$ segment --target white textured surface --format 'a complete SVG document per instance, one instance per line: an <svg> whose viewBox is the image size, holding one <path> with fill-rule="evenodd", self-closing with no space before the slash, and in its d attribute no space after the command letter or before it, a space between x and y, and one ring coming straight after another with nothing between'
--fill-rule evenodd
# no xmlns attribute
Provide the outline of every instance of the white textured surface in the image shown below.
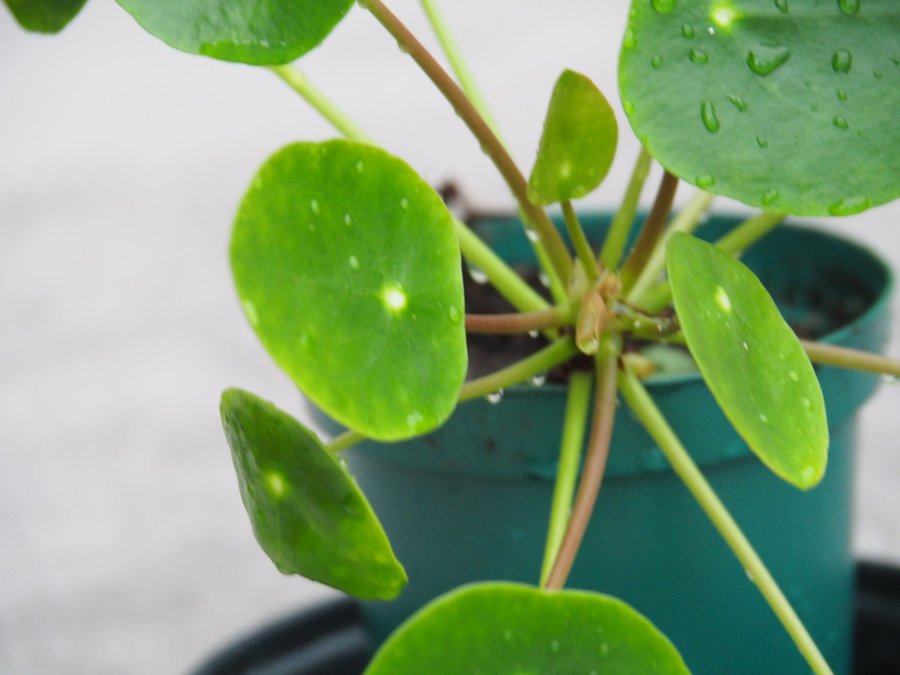
<svg viewBox="0 0 900 675"><path fill-rule="evenodd" d="M275 78L264 72L177 53L141 32L110 0L92 0L84 14L56 39L26 35L0 10L0 575L0 672L9 675L55 673L103 675L179 673L235 632L327 591L298 579L281 577L255 547L242 509L217 417L218 392L227 385L245 386L292 410L299 408L294 390L269 361L241 317L231 287L225 255L232 212L255 167L286 141L330 137L330 130ZM443 4L483 85L521 165L530 165L549 89L563 66L589 73L606 93L616 91L613 65L624 4L568 0L540 10L534 2L460 0ZM305 64L306 71L388 148L409 159L429 181L458 176L477 205L510 208L505 190L452 113L375 24L358 10ZM857 535L859 552L900 561L900 510L895 499L900 473L897 445L900 387L887 387L864 409ZM900 265L900 207L893 205L828 225L866 240ZM634 154L634 142L625 138L610 180L590 203L613 205ZM424 36L415 2L393 3ZM890 351L900 355L896 336Z"/></svg>

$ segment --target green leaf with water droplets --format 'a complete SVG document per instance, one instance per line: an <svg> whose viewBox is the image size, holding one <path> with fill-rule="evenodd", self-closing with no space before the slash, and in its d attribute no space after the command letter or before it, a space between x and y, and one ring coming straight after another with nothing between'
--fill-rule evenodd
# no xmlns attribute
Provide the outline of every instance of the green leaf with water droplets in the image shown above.
<svg viewBox="0 0 900 675"><path fill-rule="evenodd" d="M79 12L86 3L86 0L5 0L6 4L19 24L26 30L43 33L55 33L61 31Z"/></svg>
<svg viewBox="0 0 900 675"><path fill-rule="evenodd" d="M257 541L279 570L286 574L296 573L364 599L389 599L396 597L407 581L405 572L395 557L382 527L362 492L338 460L323 447L314 433L270 403L240 389L230 389L223 393L220 411L225 434L229 444L242 498Z"/></svg>
<svg viewBox="0 0 900 675"><path fill-rule="evenodd" d="M323 143L298 143L286 147L270 158L259 171L240 206L231 241L232 270L247 317L275 361L318 406L344 424L373 439L396 440L422 434L442 424L453 411L467 369L461 263L452 218L439 196L403 161L375 147L349 141L337 140Z"/></svg>
<svg viewBox="0 0 900 675"><path fill-rule="evenodd" d="M635 133L651 154L672 173L704 189L776 212L807 215L848 215L900 197L900 126L897 122L900 99L900 3L895 0L653 0L633 0L619 64L620 88L624 107Z"/></svg>
<svg viewBox="0 0 900 675"><path fill-rule="evenodd" d="M776 474L801 489L809 489L820 481L825 471L829 438L824 402L816 375L796 335L781 316L774 302L755 275L741 262L712 245L686 234L674 234L667 247L668 270L677 316L691 352L706 382L722 410L753 452Z"/></svg>
<svg viewBox="0 0 900 675"><path fill-rule="evenodd" d="M173 47L189 53L199 54L222 60L257 65L278 65L291 62L317 46L345 15L353 4L353 0L116 0L120 5L133 16L143 28Z"/></svg>
<svg viewBox="0 0 900 675"><path fill-rule="evenodd" d="M537 204L545 205L582 197L595 189L607 174L614 158L618 133L615 115L606 99L589 78L567 69L559 78L553 90L536 160L528 184L528 197Z"/></svg>
<svg viewBox="0 0 900 675"><path fill-rule="evenodd" d="M526 675L550 673L566 674L611 673L683 675L689 672L677 650L653 624L624 602L605 595L574 590L550 591L513 583L491 582L464 586L437 599L413 616L388 639L365 671L365 675L415 675L445 673L489 673Z"/></svg>

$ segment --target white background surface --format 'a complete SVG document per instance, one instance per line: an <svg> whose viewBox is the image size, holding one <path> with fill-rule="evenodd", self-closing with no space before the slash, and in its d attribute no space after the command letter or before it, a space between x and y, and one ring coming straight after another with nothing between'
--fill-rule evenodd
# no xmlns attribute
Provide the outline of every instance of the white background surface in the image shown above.
<svg viewBox="0 0 900 675"><path fill-rule="evenodd" d="M240 315L227 269L226 250L232 214L253 173L266 156L287 142L335 135L296 96L268 72L178 53L145 34L111 0L94 0L60 37L28 36L0 9L0 672L10 675L53 673L107 675L181 673L210 649L261 620L327 593L302 579L281 577L256 547L243 512L217 415L218 393L228 385L244 386L295 412L299 406L294 389L271 363ZM442 3L521 167L530 167L550 89L564 66L583 71L614 99L616 56L625 3L573 0L557 3L459 0ZM451 111L375 22L355 7L350 18L303 63L304 70L384 146L409 160L429 181L459 178L475 205L508 209L512 203L489 164ZM900 561L900 511L894 498L900 474L896 452L900 387L883 387L862 415L857 548L861 554ZM900 207L892 205L827 225L875 245L896 267L900 262ZM587 204L615 205L636 150L626 129L611 178ZM391 5L432 45L415 2L398 0ZM890 351L900 356L896 337Z"/></svg>

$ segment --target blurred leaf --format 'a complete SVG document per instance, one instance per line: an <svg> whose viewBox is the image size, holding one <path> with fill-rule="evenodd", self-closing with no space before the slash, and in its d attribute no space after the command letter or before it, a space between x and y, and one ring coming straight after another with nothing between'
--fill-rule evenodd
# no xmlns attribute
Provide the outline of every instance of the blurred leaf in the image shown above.
<svg viewBox="0 0 900 675"><path fill-rule="evenodd" d="M900 124L896 123L900 102L900 5L896 0L833 0L813 2L794 0L636 0L632 5L620 60L619 75L623 106L639 139L653 156L672 173L704 189L780 213L846 215L895 199L900 193Z"/></svg>
<svg viewBox="0 0 900 675"><path fill-rule="evenodd" d="M774 302L754 274L739 261L712 245L686 234L674 234L668 243L668 268L677 316L693 356L705 380L721 408L748 445L773 472L799 488L809 489L820 481L825 471L829 438L823 397L813 368L794 332L782 318Z"/></svg>
<svg viewBox="0 0 900 675"><path fill-rule="evenodd" d="M424 433L444 422L454 409L467 367L460 254L450 214L439 197L407 164L377 148L344 140L322 143L300 143L288 146L271 157L260 170L244 198L235 223L231 245L231 260L238 291L250 322L275 361L317 405L344 424L374 439L395 440Z"/></svg>
<svg viewBox="0 0 900 675"><path fill-rule="evenodd" d="M392 599L406 583L405 571L395 557L383 529L365 497L337 459L324 449L314 434L288 415L262 399L238 389L229 389L222 396L221 417L237 474L242 498L258 542L280 571L286 574L296 573L364 599Z"/></svg>
<svg viewBox="0 0 900 675"><path fill-rule="evenodd" d="M15 18L23 28L30 31L44 33L55 33L61 31L80 11L85 4L87 0L4 0Z"/></svg>
<svg viewBox="0 0 900 675"><path fill-rule="evenodd" d="M260 65L277 65L291 62L317 46L345 15L353 4L353 0L116 0L120 5L134 17L143 28L173 47L186 52L208 56L221 60Z"/></svg>
<svg viewBox="0 0 900 675"><path fill-rule="evenodd" d="M557 81L552 94L536 161L529 180L528 189L529 198L537 204L544 205L582 197L595 189L607 174L614 156L617 142L617 125L614 113L603 95L587 77L567 69Z"/></svg>
<svg viewBox="0 0 900 675"><path fill-rule="evenodd" d="M533 674L584 675L588 673L669 674L684 674L689 672L676 649L656 627L625 603L608 596L580 591L546 591L518 584L494 582L464 586L437 599L413 616L392 635L375 656L364 675L404 675L481 673L529 675Z"/></svg>

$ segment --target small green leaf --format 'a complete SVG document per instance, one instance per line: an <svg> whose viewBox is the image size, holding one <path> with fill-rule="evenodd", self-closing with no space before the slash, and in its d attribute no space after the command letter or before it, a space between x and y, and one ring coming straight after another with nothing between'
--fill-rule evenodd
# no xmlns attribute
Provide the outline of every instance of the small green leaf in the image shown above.
<svg viewBox="0 0 900 675"><path fill-rule="evenodd" d="M20 25L27 30L42 33L55 33L61 31L80 11L85 4L87 0L5 0L6 4Z"/></svg>
<svg viewBox="0 0 900 675"><path fill-rule="evenodd" d="M586 195L599 185L609 170L615 153L618 132L615 116L609 104L589 78L567 69L559 78L553 91L536 160L528 184L528 197L537 204L544 205L574 199Z"/></svg>
<svg viewBox="0 0 900 675"><path fill-rule="evenodd" d="M258 65L278 65L291 62L317 46L344 16L352 5L354 0L116 0L120 5L133 16L144 29L177 49L222 60Z"/></svg>
<svg viewBox="0 0 900 675"><path fill-rule="evenodd" d="M293 418L266 401L239 389L229 389L222 395L221 417L237 474L242 499L258 543L280 571L286 574L296 573L364 599L389 599L396 597L406 582L405 572L395 557L379 521L353 479L333 456L323 448L316 436Z"/></svg>
<svg viewBox="0 0 900 675"><path fill-rule="evenodd" d="M237 289L250 322L275 361L317 405L344 424L374 439L395 440L424 433L444 422L454 409L467 367L460 255L451 216L438 195L404 162L375 147L347 141L291 144L271 157L259 171L241 205L232 234L231 261Z"/></svg>
<svg viewBox="0 0 900 675"><path fill-rule="evenodd" d="M633 0L620 59L619 80L624 109L637 136L651 154L672 173L711 192L780 213L812 215L847 215L900 197L900 124L896 123L900 102L900 3L896 0L665 0Z"/></svg>
<svg viewBox="0 0 900 675"><path fill-rule="evenodd" d="M802 489L809 489L820 481L825 471L829 438L823 397L813 368L794 332L782 318L774 302L755 275L739 261L714 246L689 235L675 233L668 243L668 269L676 311L690 350L705 380L721 408L748 445L771 470L790 483Z"/></svg>
<svg viewBox="0 0 900 675"><path fill-rule="evenodd" d="M366 670L364 675L405 675L482 673L520 675L611 673L681 675L689 672L677 650L653 624L625 603L608 596L580 591L546 591L519 584L493 582L464 586L437 599L416 614L397 630L382 647Z"/></svg>

